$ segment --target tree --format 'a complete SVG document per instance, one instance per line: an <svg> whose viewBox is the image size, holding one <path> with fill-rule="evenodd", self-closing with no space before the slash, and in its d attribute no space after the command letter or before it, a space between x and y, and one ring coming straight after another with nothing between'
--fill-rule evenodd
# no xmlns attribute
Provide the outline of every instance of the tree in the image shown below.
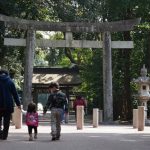
<svg viewBox="0 0 150 150"><path fill-rule="evenodd" d="M150 9L149 0L102 0L43 0L45 1L37 0L10 0L4 1L0 0L0 5L2 6L0 9L0 13L26 19L50 21L71 22L75 21L84 22L106 22L122 20L135 18L140 17L142 18L140 26L136 27L134 31L117 33L112 33L112 40L134 40L134 44L135 48L131 50L124 50L126 49L112 51L113 70L113 86L114 112L114 118L117 119L119 115L123 119L128 120L132 118L132 104L133 100L132 95L133 88L131 83L132 79L138 77L140 69L144 62L147 67L149 72L150 64L149 53L150 46L149 42L150 38L150 24L148 23L150 20ZM46 54L42 49L35 52L40 55L35 56L43 62L48 61L50 66L57 65L69 66L71 63L75 64L79 66L83 81L84 81L80 89L81 91L85 91L92 104L100 107L101 109L103 106L103 96L102 92L103 87L102 82L102 51L99 49L75 49L69 48L63 49L46 49ZM24 62L24 48L8 48L3 45L3 39L5 36L10 37L26 37L26 33L25 31L10 29L5 29L4 23L0 23L1 26L0 31L0 65L7 67L12 68L19 65L18 70L23 70ZM78 39L101 40L100 33L96 34L90 33L73 33L73 38ZM55 35L55 39L64 39L64 33L59 33L59 36ZM7 59L8 64L4 63ZM18 62L15 60L19 60Z"/></svg>

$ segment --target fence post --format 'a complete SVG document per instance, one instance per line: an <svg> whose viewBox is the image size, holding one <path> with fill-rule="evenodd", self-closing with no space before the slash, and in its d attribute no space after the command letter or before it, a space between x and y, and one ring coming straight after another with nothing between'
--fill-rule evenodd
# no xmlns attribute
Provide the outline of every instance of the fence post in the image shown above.
<svg viewBox="0 0 150 150"><path fill-rule="evenodd" d="M84 121L84 106L77 106L77 115L76 113L77 119L77 129L83 129Z"/></svg>
<svg viewBox="0 0 150 150"><path fill-rule="evenodd" d="M133 128L138 128L138 109L133 109Z"/></svg>
<svg viewBox="0 0 150 150"><path fill-rule="evenodd" d="M144 110L144 106L138 106L138 131L143 131L144 130L145 122L145 115L144 112L145 114Z"/></svg>
<svg viewBox="0 0 150 150"><path fill-rule="evenodd" d="M99 110L99 123L102 123L103 121L103 110Z"/></svg>
<svg viewBox="0 0 150 150"><path fill-rule="evenodd" d="M99 119L99 109L98 108L94 108L93 111L93 127L96 128L98 127Z"/></svg>

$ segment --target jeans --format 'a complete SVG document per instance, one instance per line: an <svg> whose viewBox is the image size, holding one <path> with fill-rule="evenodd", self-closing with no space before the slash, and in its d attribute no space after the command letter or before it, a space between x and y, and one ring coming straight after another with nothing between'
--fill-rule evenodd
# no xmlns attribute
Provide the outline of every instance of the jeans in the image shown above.
<svg viewBox="0 0 150 150"><path fill-rule="evenodd" d="M61 127L61 121L62 117L63 109L59 108L52 108L51 111L51 131L52 137L60 137Z"/></svg>

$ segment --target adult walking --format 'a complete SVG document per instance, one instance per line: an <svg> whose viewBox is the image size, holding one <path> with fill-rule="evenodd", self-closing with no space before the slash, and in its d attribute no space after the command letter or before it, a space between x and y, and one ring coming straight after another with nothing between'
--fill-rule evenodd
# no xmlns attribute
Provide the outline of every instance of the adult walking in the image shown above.
<svg viewBox="0 0 150 150"><path fill-rule="evenodd" d="M1 125L0 130L1 128L0 134L0 138L1 140L5 140L7 139L9 130L11 114L14 112L14 101L20 110L21 109L21 105L17 91L15 85L11 79L7 71L5 70L0 69L0 120L2 121L0 125ZM2 127L3 125L3 129Z"/></svg>
<svg viewBox="0 0 150 150"><path fill-rule="evenodd" d="M57 140L59 140L61 135L61 124L62 114L64 110L66 114L67 112L68 114L68 101L66 95L61 90L60 92L59 85L57 82L51 82L51 84L49 86L50 92L51 92L49 96L48 100L45 107L44 108L44 114L46 113L47 109L50 109L51 111L51 129L52 141Z"/></svg>

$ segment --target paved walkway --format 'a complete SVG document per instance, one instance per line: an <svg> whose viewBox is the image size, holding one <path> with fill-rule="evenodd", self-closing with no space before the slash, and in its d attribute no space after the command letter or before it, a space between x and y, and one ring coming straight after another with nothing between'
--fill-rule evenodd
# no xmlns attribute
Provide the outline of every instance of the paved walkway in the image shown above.
<svg viewBox="0 0 150 150"><path fill-rule="evenodd" d="M150 127L145 127L144 131L138 131L131 126L117 125L101 125L97 128L94 128L90 125L85 125L83 129L84 130L77 130L75 124L62 125L62 135L60 141L51 141L50 132L50 127L47 123L47 125L40 125L38 128L38 139L35 141L28 141L27 127L24 124L21 129L17 129L13 126L10 127L10 132L7 141L0 141L0 150L150 150Z"/></svg>

